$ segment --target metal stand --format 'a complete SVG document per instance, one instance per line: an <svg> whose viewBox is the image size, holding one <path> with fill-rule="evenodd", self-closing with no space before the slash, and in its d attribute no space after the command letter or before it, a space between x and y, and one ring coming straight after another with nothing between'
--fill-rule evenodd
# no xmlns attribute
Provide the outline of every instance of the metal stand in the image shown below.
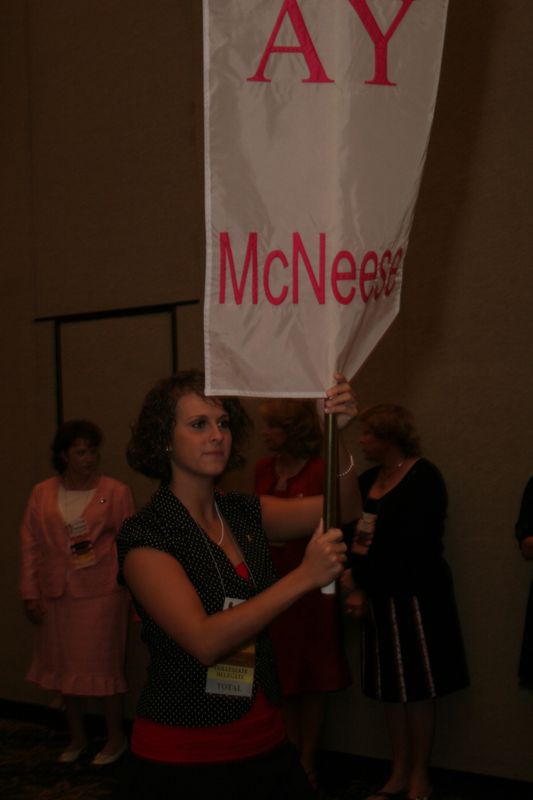
<svg viewBox="0 0 533 800"><path fill-rule="evenodd" d="M326 530L337 525L338 510L338 434L337 421L334 414L326 415L326 426L325 430L326 438L326 471L324 497L324 528Z"/></svg>
<svg viewBox="0 0 533 800"><path fill-rule="evenodd" d="M326 471L324 493L324 509L323 514L324 526L324 530L337 526L338 512L338 431L336 415L330 414L325 417L326 451ZM322 594L334 594L336 590L335 581L321 589Z"/></svg>

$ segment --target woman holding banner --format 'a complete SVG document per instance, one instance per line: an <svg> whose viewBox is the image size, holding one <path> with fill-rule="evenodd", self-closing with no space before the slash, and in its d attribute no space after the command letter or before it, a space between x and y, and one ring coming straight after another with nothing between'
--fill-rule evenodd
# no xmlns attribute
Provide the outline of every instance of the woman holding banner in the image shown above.
<svg viewBox="0 0 533 800"><path fill-rule="evenodd" d="M272 649L265 629L271 620L310 590L327 584L341 573L345 550L340 531L333 529L323 534L319 523L323 498L273 499L217 492L215 485L227 467L243 462L239 452L249 423L238 399L205 397L203 375L191 370L160 382L146 397L127 452L130 466L162 483L148 506L124 525L118 541L121 577L133 594L151 657L148 679L141 696L132 736L132 761L124 787L124 798L143 800L183 796L190 800L203 800L207 797L266 800L308 798L310 789L295 752L286 742ZM276 582L265 533L271 539L304 536L315 529L300 566ZM356 415L354 395L340 374L324 399L326 412ZM341 464L341 504L346 520L357 513L358 493L352 470Z"/></svg>
<svg viewBox="0 0 533 800"><path fill-rule="evenodd" d="M301 762L312 786L317 787L316 755L325 709L326 693L346 687L350 681L349 669L342 645L338 595L327 595L316 589L295 603L271 624L270 633L275 650L283 697L282 706L288 737L298 750ZM325 463L321 455L323 439L322 424L313 400L289 398L267 399L258 408L263 422L262 437L270 454L257 462L255 470L255 493L260 496L269 495L288 498L312 496L322 493L325 480ZM307 538L293 541L274 543L271 547L271 554L279 577L286 575L299 565L305 553Z"/></svg>
<svg viewBox="0 0 533 800"><path fill-rule="evenodd" d="M393 753L392 771L388 782L371 799L401 797L410 800L426 800L432 794L428 771L434 731L436 698L469 685L468 673L450 571L442 555L442 541L447 502L446 490L441 474L434 465L420 456L420 445L411 414L400 405L376 405L362 412L359 417L364 427L360 441L365 457L376 465L361 475L360 485L363 502L363 515L357 524L352 547L352 577L359 589L346 598L347 613L361 615L361 588L366 594L367 612L364 617L362 663L363 690L366 695L383 702Z"/></svg>

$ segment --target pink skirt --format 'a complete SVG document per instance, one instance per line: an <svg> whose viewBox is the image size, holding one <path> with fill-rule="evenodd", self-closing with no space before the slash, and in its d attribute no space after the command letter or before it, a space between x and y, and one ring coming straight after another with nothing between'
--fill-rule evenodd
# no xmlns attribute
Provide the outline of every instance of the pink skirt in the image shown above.
<svg viewBox="0 0 533 800"><path fill-rule="evenodd" d="M67 594L57 598L45 598L44 603L45 612L42 624L36 627L32 660L26 679L45 689L58 691L65 695L73 695L101 697L127 692L127 686L124 675L124 666L129 604L129 595L124 589L103 596L86 598L77 598Z"/></svg>

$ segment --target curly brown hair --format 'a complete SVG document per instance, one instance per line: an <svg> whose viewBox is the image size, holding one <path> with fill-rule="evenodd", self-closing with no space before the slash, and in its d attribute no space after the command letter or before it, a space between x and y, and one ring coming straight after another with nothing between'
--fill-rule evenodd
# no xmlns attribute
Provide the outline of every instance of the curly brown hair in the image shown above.
<svg viewBox="0 0 533 800"><path fill-rule="evenodd" d="M318 455L321 451L323 439L322 429L314 400L287 398L265 400L259 407L259 413L269 426L279 428L284 432L286 438L283 448L289 455L295 458L308 458Z"/></svg>
<svg viewBox="0 0 533 800"><path fill-rule="evenodd" d="M365 428L378 438L392 442L399 448L406 457L419 456L421 452L420 438L416 430L412 413L402 406L391 404L378 404L362 410L358 416L358 420L364 424Z"/></svg>
<svg viewBox="0 0 533 800"><path fill-rule="evenodd" d="M148 392L143 404L137 422L131 427L131 436L126 452L128 463L133 469L150 478L157 479L166 484L171 480L171 468L168 448L170 444L176 419L176 405L181 397L188 394L196 394L200 397L209 401L219 401L228 415L232 439L232 447L226 470L243 466L245 462L241 449L253 428L250 419L238 398L216 397L205 397L205 374L198 370L186 370L161 380Z"/></svg>

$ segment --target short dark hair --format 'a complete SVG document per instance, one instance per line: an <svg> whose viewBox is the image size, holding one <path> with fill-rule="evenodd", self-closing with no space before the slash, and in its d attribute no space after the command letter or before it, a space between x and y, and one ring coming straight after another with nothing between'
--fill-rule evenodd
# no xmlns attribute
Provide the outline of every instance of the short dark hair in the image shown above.
<svg viewBox="0 0 533 800"><path fill-rule="evenodd" d="M377 438L393 442L402 452L406 457L419 456L421 452L420 438L416 430L412 413L403 406L392 404L378 404L364 409L357 417Z"/></svg>
<svg viewBox="0 0 533 800"><path fill-rule="evenodd" d="M286 439L283 448L288 454L296 458L307 458L318 455L321 451L323 439L322 428L314 400L287 398L265 400L259 407L259 412L268 425L279 428L285 433Z"/></svg>
<svg viewBox="0 0 533 800"><path fill-rule="evenodd" d="M138 472L150 478L157 479L166 484L171 480L171 468L168 448L170 444L176 419L176 405L180 398L188 394L196 394L207 401L220 402L228 415L232 439L232 447L226 470L242 466L246 462L240 449L246 440L252 428L250 419L238 398L218 397L205 397L205 376L200 370L186 370L161 380L148 392L144 401L137 422L131 427L131 436L126 453L129 465Z"/></svg>
<svg viewBox="0 0 533 800"><path fill-rule="evenodd" d="M61 475L66 469L66 462L63 454L78 440L87 441L91 447L99 448L103 439L103 435L101 429L95 424L87 420L75 420L64 421L58 428L51 445L52 456L51 461L53 468Z"/></svg>

